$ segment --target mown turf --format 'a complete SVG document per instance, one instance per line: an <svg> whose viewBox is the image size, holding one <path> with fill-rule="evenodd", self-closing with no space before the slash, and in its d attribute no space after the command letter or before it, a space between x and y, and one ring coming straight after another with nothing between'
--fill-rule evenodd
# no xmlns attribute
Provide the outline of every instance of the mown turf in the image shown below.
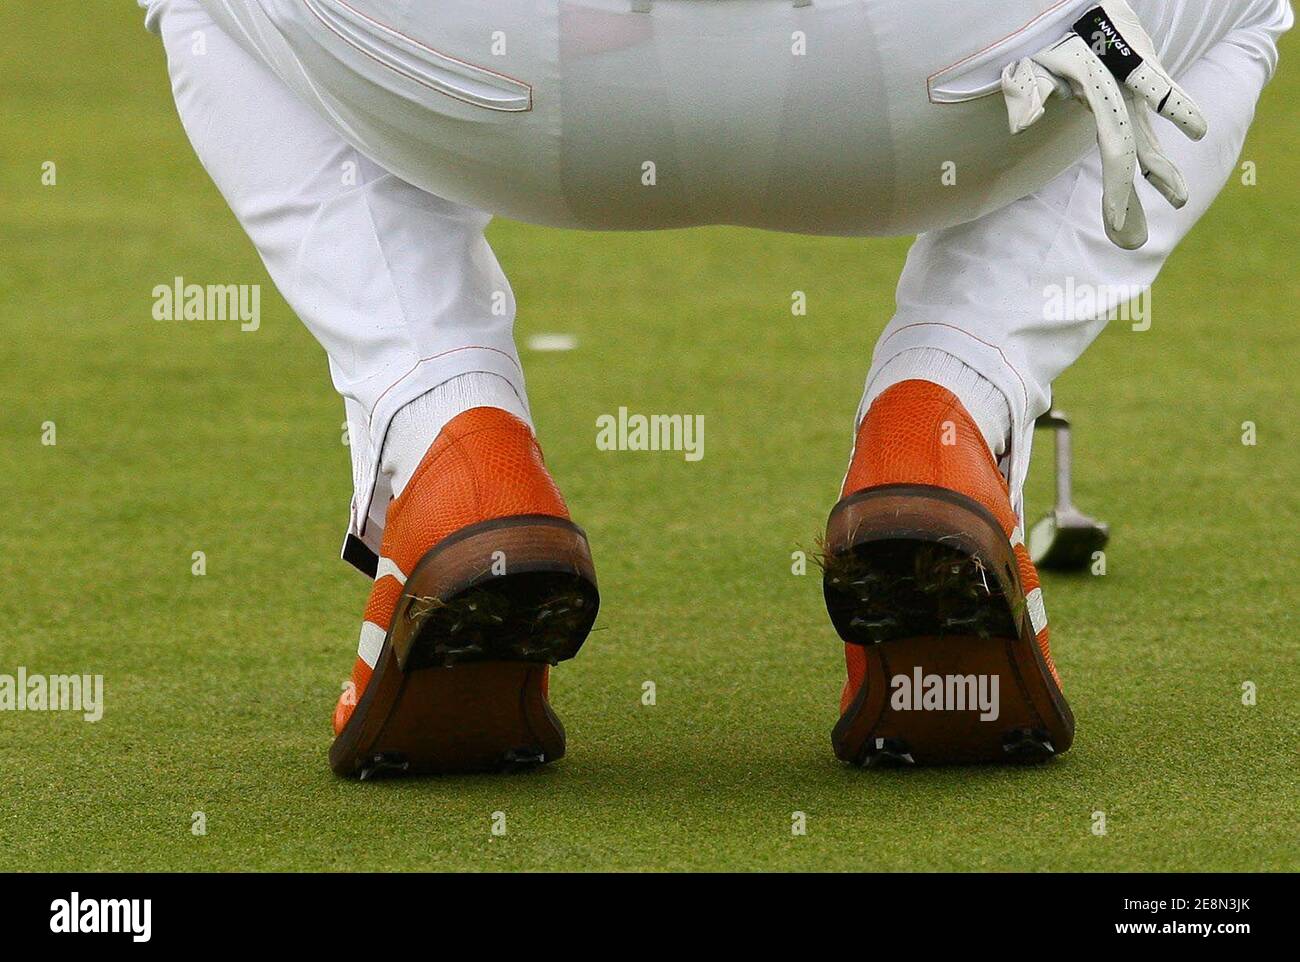
<svg viewBox="0 0 1300 962"><path fill-rule="evenodd" d="M273 292L258 260L181 137L157 47L129 3L50 2L0 10L0 384L5 520L0 526L0 671L104 673L105 718L91 725L70 714L0 712L0 869L1294 869L1300 866L1296 811L1297 448L1295 227L1300 211L1295 111L1300 75L1288 62L1264 100L1245 157L1258 163L1259 187L1233 183L1157 284L1150 332L1115 323L1059 386L1058 398L1078 420L1078 500L1115 529L1106 576L1046 579L1056 653L1079 724L1075 750L1044 768L865 772L842 767L828 749L842 669L815 573L792 575L791 552L812 549L839 482L870 344L888 317L905 241L831 241L726 230L634 236L564 234L498 222L491 237L519 295L521 336L553 330L578 336L577 351L525 356L536 418L553 470L593 543L604 601L598 629L578 659L557 671L553 698L570 731L570 757L537 774L359 785L330 776L328 715L351 660L366 582L336 559L351 479L323 354ZM264 284L263 329L151 320L151 289L179 274L194 281ZM618 410L704 414L706 457L597 451L594 419ZM793 289L808 292L807 317L789 313ZM43 161L58 163L57 187L39 185ZM807 835L791 836L792 812L807 813ZM1257 684L1258 705L1241 704L1242 682ZM44 421L57 423L57 445L40 444ZM1241 444L1242 422L1257 424L1258 444ZM192 813L206 813L207 836L191 834ZM657 705L641 705L643 682L656 683ZM208 574L191 575L192 553L202 550ZM491 834L493 812L505 812L507 835ZM1089 831L1102 810L1109 834ZM1032 491L1047 491L1040 462Z"/></svg>

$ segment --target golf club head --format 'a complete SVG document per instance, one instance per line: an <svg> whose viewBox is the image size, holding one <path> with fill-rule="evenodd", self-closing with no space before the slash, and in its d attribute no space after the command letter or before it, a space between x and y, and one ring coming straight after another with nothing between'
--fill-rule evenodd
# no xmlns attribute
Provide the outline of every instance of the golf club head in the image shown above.
<svg viewBox="0 0 1300 962"><path fill-rule="evenodd" d="M1027 541L1027 546L1032 560L1038 568L1056 571L1085 571L1091 563L1095 552L1103 550L1109 539L1109 526L1071 508L1052 510L1031 527Z"/></svg>

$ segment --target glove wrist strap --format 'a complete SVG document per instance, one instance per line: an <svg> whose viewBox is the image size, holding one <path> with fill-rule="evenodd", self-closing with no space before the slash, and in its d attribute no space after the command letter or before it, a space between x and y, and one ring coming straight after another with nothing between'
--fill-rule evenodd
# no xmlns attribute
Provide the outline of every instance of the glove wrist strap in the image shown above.
<svg viewBox="0 0 1300 962"><path fill-rule="evenodd" d="M1083 15L1073 26L1073 31L1083 39L1112 74L1121 82L1125 82L1138 69L1143 66L1145 61L1125 38L1102 6L1096 6Z"/></svg>

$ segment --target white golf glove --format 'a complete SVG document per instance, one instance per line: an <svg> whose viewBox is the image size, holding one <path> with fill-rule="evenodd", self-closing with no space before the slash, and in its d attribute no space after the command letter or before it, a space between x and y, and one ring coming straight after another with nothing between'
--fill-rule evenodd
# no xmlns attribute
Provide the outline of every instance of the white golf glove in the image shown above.
<svg viewBox="0 0 1300 962"><path fill-rule="evenodd" d="M1070 34L1039 53L1004 68L1001 85L1008 107L1011 133L1018 134L1041 118L1051 94L1079 100L1092 112L1096 121L1103 168L1103 219L1108 237L1120 247L1132 251L1147 243L1147 220L1134 183L1138 168L1176 210L1188 201L1187 181L1161 148L1151 123L1148 106L1175 124L1190 138L1198 141L1207 133L1207 122L1198 107L1160 64L1153 42L1125 0L1103 0L1075 23Z"/></svg>

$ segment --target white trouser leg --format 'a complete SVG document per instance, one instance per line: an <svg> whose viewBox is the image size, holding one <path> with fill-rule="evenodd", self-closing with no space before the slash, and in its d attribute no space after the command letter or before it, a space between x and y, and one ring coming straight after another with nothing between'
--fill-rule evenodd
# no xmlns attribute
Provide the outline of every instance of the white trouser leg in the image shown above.
<svg viewBox="0 0 1300 962"><path fill-rule="evenodd" d="M1133 0L1139 15L1151 14L1167 28L1157 37L1165 44L1198 44L1196 51L1173 47L1164 58L1209 119L1209 135L1195 144L1171 131L1162 141L1187 178L1192 200L1182 211L1174 211L1148 184L1138 183L1150 218L1150 241L1135 253L1121 250L1105 237L1099 211L1100 157L1095 153L1037 192L970 223L922 234L911 250L897 290L898 311L876 345L859 420L869 402L891 384L915 374L894 360L919 348L937 349L961 360L1003 392L1012 416L1007 472L1018 512L1036 417L1049 409L1052 382L1083 353L1107 323L1106 315L1152 284L1168 256L1215 199L1235 168L1261 92L1276 65L1276 39L1293 24L1289 4L1275 0L1230 0L1203 17L1200 5L1180 0ZM944 385L962 398L964 383L955 380ZM1222 19L1225 6L1235 9L1237 20ZM1090 307L1082 294L1096 295L1096 307ZM1206 35L1207 23L1219 32Z"/></svg>
<svg viewBox="0 0 1300 962"><path fill-rule="evenodd" d="M151 0L149 23L161 31L178 112L197 154L257 248L278 290L327 351L334 385L346 400L355 484L350 531L373 549L379 544L389 499L388 478L378 468L390 420L406 403L463 374L482 371L508 381L527 417L524 382L512 336L515 305L511 290L483 234L489 215L422 192L362 156L265 66L219 27L196 0Z"/></svg>

